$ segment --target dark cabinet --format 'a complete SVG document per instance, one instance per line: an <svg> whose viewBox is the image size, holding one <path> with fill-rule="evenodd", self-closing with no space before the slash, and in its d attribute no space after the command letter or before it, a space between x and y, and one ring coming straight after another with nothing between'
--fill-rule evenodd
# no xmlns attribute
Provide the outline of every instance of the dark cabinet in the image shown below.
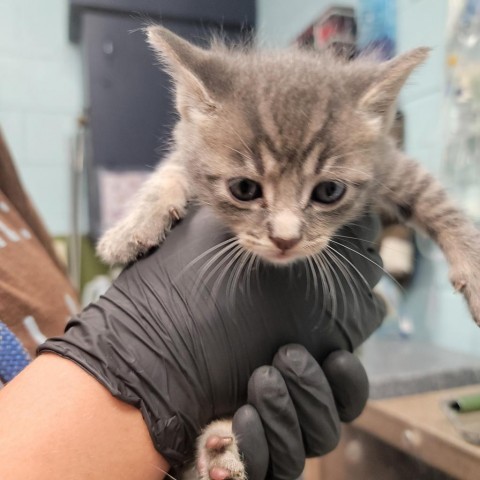
<svg viewBox="0 0 480 480"><path fill-rule="evenodd" d="M101 191L113 182L101 182L100 175L123 172L125 176L116 176L114 182L121 183L123 178L128 178L128 172L149 171L160 161L167 147L176 115L173 105L169 77L158 67L153 53L147 46L142 28L150 22L160 23L182 36L196 43L206 43L213 32L219 32L228 40L250 35L255 23L255 2L251 0L243 1L211 0L71 0L70 19L70 39L82 44L85 78L85 104L88 120L89 157L88 166L90 217L91 233L95 239L112 220L101 202L124 202L131 193L128 181L118 187L115 198L107 191ZM123 197L118 200L119 192L123 189Z"/></svg>

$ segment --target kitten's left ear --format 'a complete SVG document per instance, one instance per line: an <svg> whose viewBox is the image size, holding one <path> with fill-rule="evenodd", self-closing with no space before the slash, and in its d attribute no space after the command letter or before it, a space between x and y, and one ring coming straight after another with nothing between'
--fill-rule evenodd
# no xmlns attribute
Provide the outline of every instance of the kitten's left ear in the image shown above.
<svg viewBox="0 0 480 480"><path fill-rule="evenodd" d="M160 60L167 68L175 83L177 100L177 106L181 114L187 114L190 109L205 112L211 112L215 110L218 100L222 98L229 84L226 66L222 58L215 52L201 48L178 36L169 30L161 26L151 26L146 29L148 42Z"/></svg>
<svg viewBox="0 0 480 480"><path fill-rule="evenodd" d="M395 102L401 89L409 76L415 68L427 59L430 49L426 47L421 47L409 51L394 58L382 64L379 73L361 97L359 105L361 109L381 119L383 129L389 131L392 125L395 114Z"/></svg>

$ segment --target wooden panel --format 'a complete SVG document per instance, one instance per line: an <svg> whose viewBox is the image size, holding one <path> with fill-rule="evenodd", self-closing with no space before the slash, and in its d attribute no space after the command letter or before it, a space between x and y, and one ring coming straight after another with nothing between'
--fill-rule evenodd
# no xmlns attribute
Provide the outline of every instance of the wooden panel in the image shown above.
<svg viewBox="0 0 480 480"><path fill-rule="evenodd" d="M457 431L448 419L441 407L441 402L458 396L480 391L480 385L473 386L377 401L370 401L361 417L354 422L355 427L367 432L395 447L452 476L464 480L478 480L480 471L480 447L467 443Z"/></svg>

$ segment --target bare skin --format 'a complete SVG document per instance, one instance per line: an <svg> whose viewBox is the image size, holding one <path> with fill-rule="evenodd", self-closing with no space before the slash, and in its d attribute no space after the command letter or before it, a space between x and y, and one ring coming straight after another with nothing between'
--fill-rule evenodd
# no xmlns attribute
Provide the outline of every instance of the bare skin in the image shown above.
<svg viewBox="0 0 480 480"><path fill-rule="evenodd" d="M169 467L166 461L155 449L139 410L116 399L98 382L73 362L52 354L43 354L37 359L0 392L0 479L5 480L54 480L161 480Z"/></svg>

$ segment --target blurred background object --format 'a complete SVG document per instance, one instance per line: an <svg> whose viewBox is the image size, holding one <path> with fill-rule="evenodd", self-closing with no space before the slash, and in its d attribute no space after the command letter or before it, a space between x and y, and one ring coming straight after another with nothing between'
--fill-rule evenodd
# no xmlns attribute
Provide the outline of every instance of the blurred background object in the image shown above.
<svg viewBox="0 0 480 480"><path fill-rule="evenodd" d="M446 92L445 126L446 140L443 170L443 177L450 185L456 197L462 204L464 208L476 221L480 223L480 2L476 0L468 0L462 4L458 3L456 15L452 14L453 20L447 33Z"/></svg>

